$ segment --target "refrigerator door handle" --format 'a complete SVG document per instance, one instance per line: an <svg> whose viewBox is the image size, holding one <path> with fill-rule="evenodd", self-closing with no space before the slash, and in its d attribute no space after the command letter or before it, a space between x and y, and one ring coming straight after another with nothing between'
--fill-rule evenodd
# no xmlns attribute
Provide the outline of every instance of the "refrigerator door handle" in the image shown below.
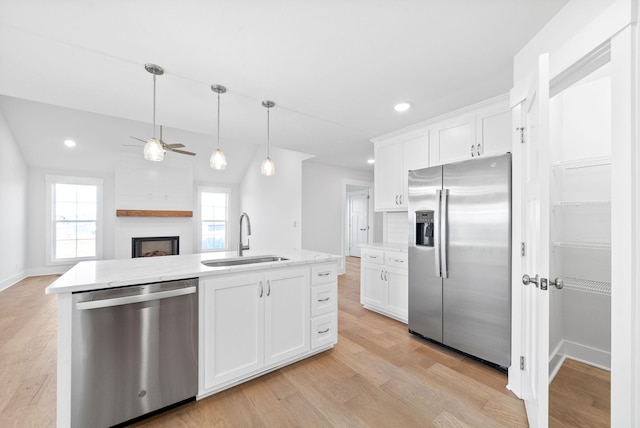
<svg viewBox="0 0 640 428"><path fill-rule="evenodd" d="M435 273L437 277L442 277L441 263L440 256L441 249L440 240L440 218L442 190L438 189L436 191L436 209L434 212L434 233Z"/></svg>
<svg viewBox="0 0 640 428"><path fill-rule="evenodd" d="M448 234L447 226L448 212L448 203L449 189L442 189L441 212L441 217L440 221L441 229L440 250L441 254L441 275L444 279L448 277L447 248Z"/></svg>

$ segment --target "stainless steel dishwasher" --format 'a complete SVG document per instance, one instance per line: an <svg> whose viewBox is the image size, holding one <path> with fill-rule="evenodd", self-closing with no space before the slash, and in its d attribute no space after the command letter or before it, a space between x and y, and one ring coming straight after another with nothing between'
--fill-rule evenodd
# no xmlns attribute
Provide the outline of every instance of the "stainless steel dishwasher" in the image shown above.
<svg viewBox="0 0 640 428"><path fill-rule="evenodd" d="M197 278L77 293L73 294L72 339L71 417L72 427L105 427L115 425L194 397L197 393L198 321Z"/></svg>

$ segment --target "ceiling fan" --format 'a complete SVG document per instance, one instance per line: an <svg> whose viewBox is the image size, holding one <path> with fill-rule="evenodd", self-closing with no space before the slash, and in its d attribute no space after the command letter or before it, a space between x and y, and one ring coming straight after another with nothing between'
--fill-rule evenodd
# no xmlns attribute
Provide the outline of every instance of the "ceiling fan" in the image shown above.
<svg viewBox="0 0 640 428"><path fill-rule="evenodd" d="M185 145L180 143L176 143L168 144L163 141L162 136L162 125L160 125L160 137L157 141L161 144L163 151L171 151L176 153L188 155L195 156L196 154L192 152L184 150L178 150L183 147L184 149ZM144 140L137 137L131 136L131 138L140 141L147 144L149 140ZM135 147L141 147L136 145Z"/></svg>
<svg viewBox="0 0 640 428"><path fill-rule="evenodd" d="M155 161L163 161L166 150L181 154L195 156L195 153L184 150L178 150L186 146L180 143L166 144L162 139L162 126L160 126L160 138L156 140L155 133L156 125L155 121L156 101L156 76L164 74L163 68L155 64L147 63L145 66L146 71L153 75L153 137L147 140L131 136L131 138L145 143L144 148L144 156L146 160Z"/></svg>

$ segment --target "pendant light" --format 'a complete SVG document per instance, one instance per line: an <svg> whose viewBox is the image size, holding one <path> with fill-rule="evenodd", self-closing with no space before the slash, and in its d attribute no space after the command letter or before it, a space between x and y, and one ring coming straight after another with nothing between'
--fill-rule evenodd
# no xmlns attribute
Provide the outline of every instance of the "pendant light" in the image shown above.
<svg viewBox="0 0 640 428"><path fill-rule="evenodd" d="M211 85L211 90L217 94L217 104L218 108L217 113L217 148L212 154L210 158L210 167L217 170L222 170L226 169L227 163L226 158L223 152L220 148L220 94L226 93L226 88L221 85Z"/></svg>
<svg viewBox="0 0 640 428"><path fill-rule="evenodd" d="M273 176L275 173L275 166L269 155L270 143L270 120L269 116L270 110L268 110L276 105L273 101L263 101L262 106L267 108L267 157L263 161L261 165L261 171L262 175L267 176Z"/></svg>
<svg viewBox="0 0 640 428"><path fill-rule="evenodd" d="M156 99L156 75L163 75L164 71L160 66L148 63L149 64L145 64L145 69L153 75L153 137L147 141L144 147L144 159L151 161L163 161L165 152L161 142L155 138L155 129Z"/></svg>

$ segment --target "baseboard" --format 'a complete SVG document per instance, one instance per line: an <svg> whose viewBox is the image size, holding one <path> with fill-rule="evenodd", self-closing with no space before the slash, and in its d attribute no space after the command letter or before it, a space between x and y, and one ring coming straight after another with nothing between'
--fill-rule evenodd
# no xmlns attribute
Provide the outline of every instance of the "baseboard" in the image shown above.
<svg viewBox="0 0 640 428"><path fill-rule="evenodd" d="M25 271L21 271L8 278L4 280L0 281L0 291L2 291L17 283L23 279L27 277L26 273Z"/></svg>
<svg viewBox="0 0 640 428"><path fill-rule="evenodd" d="M0 292L16 284L26 278L36 276L55 275L62 274L69 270L74 265L66 265L62 266L55 266L39 268L33 268L22 271L4 280L0 281Z"/></svg>
<svg viewBox="0 0 640 428"><path fill-rule="evenodd" d="M27 270L27 276L39 276L50 275L63 274L73 267L75 265L60 265L58 266L53 266L38 268L32 268Z"/></svg>
<svg viewBox="0 0 640 428"><path fill-rule="evenodd" d="M563 340L553 351L550 356L549 367L549 382L551 382L559 370L563 363L567 358L581 362L604 370L611 371L611 353L606 351L569 341Z"/></svg>

